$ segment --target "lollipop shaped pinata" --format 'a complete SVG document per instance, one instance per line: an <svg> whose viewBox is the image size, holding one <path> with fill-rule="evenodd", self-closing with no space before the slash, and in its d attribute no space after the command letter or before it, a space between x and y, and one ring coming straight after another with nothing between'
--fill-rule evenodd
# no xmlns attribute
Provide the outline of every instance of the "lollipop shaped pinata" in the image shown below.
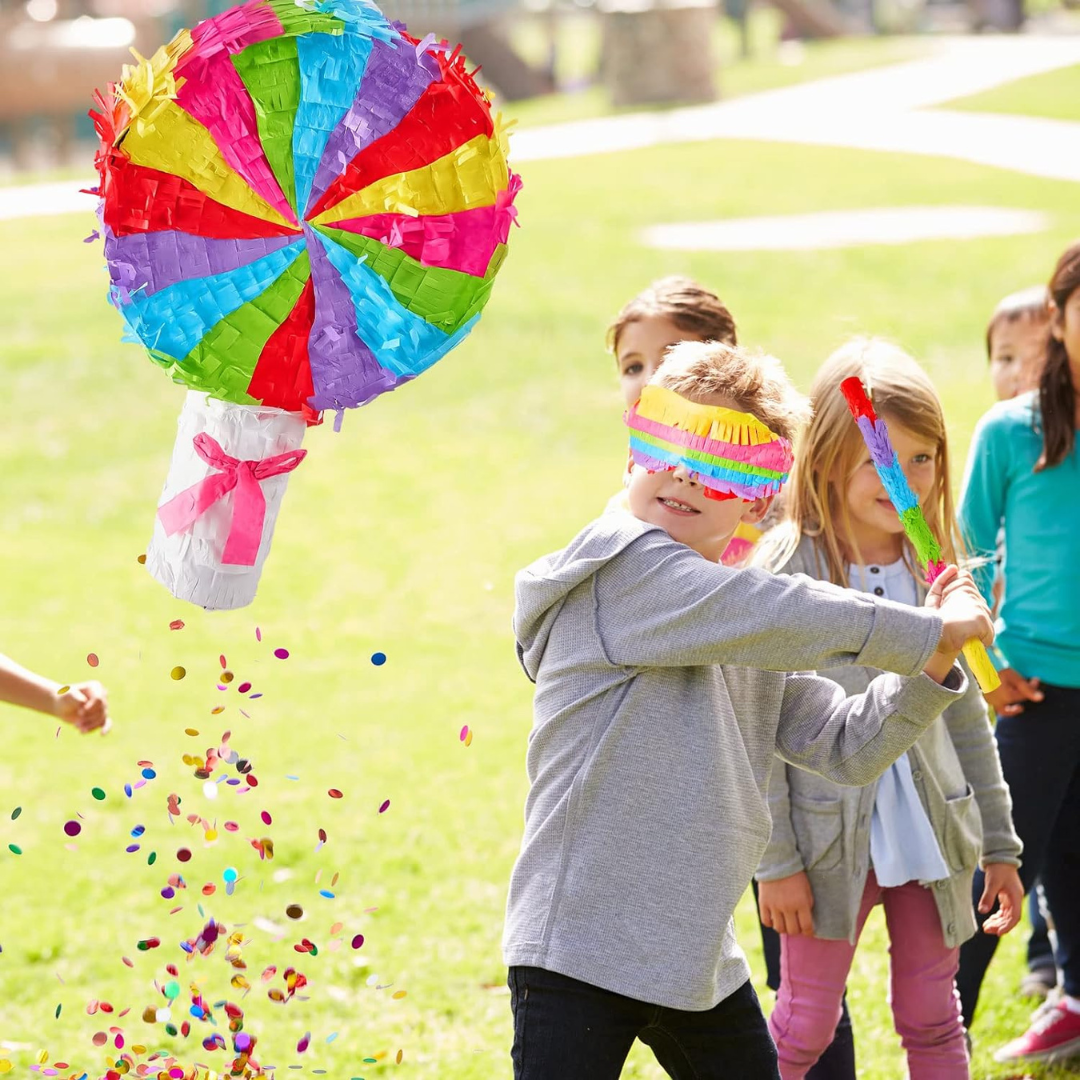
<svg viewBox="0 0 1080 1080"><path fill-rule="evenodd" d="M176 596L208 608L239 608L253 599L288 476L303 459L303 433L325 411L358 407L422 374L468 335L479 317L505 255L520 179L508 169L506 134L459 54L431 37L419 42L363 0L250 0L179 34L150 59L125 67L121 82L96 95L100 208L113 303L123 316L128 336L189 391L146 565Z"/></svg>

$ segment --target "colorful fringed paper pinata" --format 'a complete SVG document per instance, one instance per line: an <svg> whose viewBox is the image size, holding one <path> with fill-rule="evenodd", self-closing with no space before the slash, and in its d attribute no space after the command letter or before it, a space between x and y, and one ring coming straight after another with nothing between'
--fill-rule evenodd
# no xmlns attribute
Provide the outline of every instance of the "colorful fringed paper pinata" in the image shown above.
<svg viewBox="0 0 1080 1080"><path fill-rule="evenodd" d="M856 376L843 380L840 389L864 438L876 471L904 527L904 531L925 571L928 583L932 583L946 569L939 543L926 521L917 497L910 487L891 442L886 425L877 415L860 379ZM988 693L1000 686L1000 680L984 646L973 638L963 646L963 652L970 668L984 693Z"/></svg>
<svg viewBox="0 0 1080 1080"><path fill-rule="evenodd" d="M693 402L666 387L650 384L644 387L639 401L626 413L625 421L630 430L630 447L635 463L653 471L670 470L684 464L693 479L703 486L705 495L716 499L738 498L751 500L776 494L787 480L793 461L792 442L778 436L751 414Z"/></svg>
<svg viewBox="0 0 1080 1080"><path fill-rule="evenodd" d="M113 302L123 317L129 337L190 391L147 562L152 573L179 597L209 608L241 607L253 598L289 472L301 462L304 429L325 411L358 407L420 375L462 340L478 320L504 257L520 180L508 167L506 134L460 54L429 38L419 42L363 0L251 0L180 34L152 58L125 68L120 83L97 95L101 212Z"/></svg>

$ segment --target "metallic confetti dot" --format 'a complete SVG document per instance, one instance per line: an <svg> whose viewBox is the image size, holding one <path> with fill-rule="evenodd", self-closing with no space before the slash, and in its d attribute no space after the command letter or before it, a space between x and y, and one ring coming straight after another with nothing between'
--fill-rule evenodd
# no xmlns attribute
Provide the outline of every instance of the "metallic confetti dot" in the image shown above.
<svg viewBox="0 0 1080 1080"><path fill-rule="evenodd" d="M95 1033L92 1040L95 1046L103 1046L108 1041L108 1037L107 1033L103 1031Z"/></svg>
<svg viewBox="0 0 1080 1080"><path fill-rule="evenodd" d="M147 557L146 554L142 554L137 557L137 562L141 565L145 565L147 561Z"/></svg>
<svg viewBox="0 0 1080 1080"><path fill-rule="evenodd" d="M396 1063L401 1065L403 1058L403 1050L399 1049L396 1056Z"/></svg>
<svg viewBox="0 0 1080 1080"><path fill-rule="evenodd" d="M339 799L343 798L343 793L339 790L335 788L328 789L328 794L331 798L335 799Z"/></svg>
<svg viewBox="0 0 1080 1080"><path fill-rule="evenodd" d="M184 628L185 624L182 620L177 619L170 622L169 627L170 630L175 631L180 630Z"/></svg>
<svg viewBox="0 0 1080 1080"><path fill-rule="evenodd" d="M327 834L325 829L321 828L318 831L319 841L324 844L327 840Z"/></svg>
<svg viewBox="0 0 1080 1080"><path fill-rule="evenodd" d="M288 650L284 648L278 648L274 650L274 656L279 659L283 660L288 658L290 654Z"/></svg>
<svg viewBox="0 0 1080 1080"><path fill-rule="evenodd" d="M190 850L185 848L181 848L177 852L176 856L178 860L184 863L188 862L192 858L192 854Z"/></svg>
<svg viewBox="0 0 1080 1080"><path fill-rule="evenodd" d="M128 845L125 849L127 853L132 853L136 852L140 849L140 845L136 843Z"/></svg>
<svg viewBox="0 0 1080 1080"><path fill-rule="evenodd" d="M78 821L70 820L64 824L64 831L69 837L74 837L80 834L82 830L81 824Z"/></svg>
<svg viewBox="0 0 1080 1080"><path fill-rule="evenodd" d="M131 833L131 837L137 838L141 836L145 831L145 826L140 824L132 828Z"/></svg>
<svg viewBox="0 0 1080 1080"><path fill-rule="evenodd" d="M100 662L98 656L94 653L87 654L87 662L90 667L97 668Z"/></svg>
<svg viewBox="0 0 1080 1080"><path fill-rule="evenodd" d="M152 779L156 778L156 771L152 768L147 767L142 769L141 774L145 779Z"/></svg>
<svg viewBox="0 0 1080 1080"><path fill-rule="evenodd" d="M182 666L177 665L171 671L171 678L176 681L184 679L186 675L186 669Z"/></svg>
<svg viewBox="0 0 1080 1080"><path fill-rule="evenodd" d="M94 799L98 801L102 801L106 798L106 794L104 790L98 787L96 787L91 790L91 794Z"/></svg>
<svg viewBox="0 0 1080 1080"><path fill-rule="evenodd" d="M223 670L227 669L228 666L226 658L223 654L219 656L219 661L220 665Z"/></svg>
<svg viewBox="0 0 1080 1080"><path fill-rule="evenodd" d="M264 810L260 814L262 822L267 825L272 825L272 819L271 815L268 811Z"/></svg>
<svg viewBox="0 0 1080 1080"><path fill-rule="evenodd" d="M211 710L211 715L219 715L224 712L224 706L217 706Z"/></svg>
<svg viewBox="0 0 1080 1080"><path fill-rule="evenodd" d="M68 693L71 689L70 685L60 686L56 692L57 696L62 696Z"/></svg>
<svg viewBox="0 0 1080 1080"><path fill-rule="evenodd" d="M470 729L464 741L465 746L467 747L471 746L473 739L473 731Z"/></svg>
<svg viewBox="0 0 1080 1080"><path fill-rule="evenodd" d="M362 947L364 943L364 936L361 934L356 934L351 941L351 947L354 949L358 949Z"/></svg>
<svg viewBox="0 0 1080 1080"><path fill-rule="evenodd" d="M11 852L17 855L21 855L23 853L22 848L17 845L13 844L9 844L8 847Z"/></svg>
<svg viewBox="0 0 1080 1080"><path fill-rule="evenodd" d="M461 728L459 736L459 741L464 742L469 732L469 728L467 724Z"/></svg>
<svg viewBox="0 0 1080 1080"><path fill-rule="evenodd" d="M371 663L375 666L379 667L384 665L387 660L386 654L382 652L376 652L371 657Z"/></svg>
<svg viewBox="0 0 1080 1080"><path fill-rule="evenodd" d="M387 811L390 805L390 799L386 799L380 807L378 812L381 814Z"/></svg>
<svg viewBox="0 0 1080 1080"><path fill-rule="evenodd" d="M334 899L335 895L332 891L324 889L319 891L319 895L325 898L330 899Z"/></svg>
<svg viewBox="0 0 1080 1080"><path fill-rule="evenodd" d="M400 1000L407 996L407 991L401 990L395 992L392 996L394 1000Z"/></svg>
<svg viewBox="0 0 1080 1080"><path fill-rule="evenodd" d="M260 643L262 640L261 628L257 627L255 631L256 640Z"/></svg>
<svg viewBox="0 0 1080 1080"><path fill-rule="evenodd" d="M290 919L298 920L303 917L304 912L302 906L298 904L289 904L286 908L286 914Z"/></svg>
<svg viewBox="0 0 1080 1080"><path fill-rule="evenodd" d="M61 1014L62 1008L62 1002L56 1006L55 1013L55 1018L59 1018Z"/></svg>
<svg viewBox="0 0 1080 1080"><path fill-rule="evenodd" d="M185 734L191 737L197 737L200 733L198 729L190 728L190 727L185 729Z"/></svg>
<svg viewBox="0 0 1080 1080"><path fill-rule="evenodd" d="M234 868L230 867L223 870L223 880L227 883L235 883L238 879L238 871Z"/></svg>
<svg viewBox="0 0 1080 1080"><path fill-rule="evenodd" d="M235 678L233 671L225 670L221 676L221 682L227 685L232 683Z"/></svg>
<svg viewBox="0 0 1080 1080"><path fill-rule="evenodd" d="M16 820L21 814L22 810L21 806L14 809L11 814L11 820Z"/></svg>
<svg viewBox="0 0 1080 1080"><path fill-rule="evenodd" d="M245 694L251 689L252 685L250 682L244 682L239 685L238 690L239 694Z"/></svg>
<svg viewBox="0 0 1080 1080"><path fill-rule="evenodd" d="M299 1041L297 1045L297 1052L302 1053L306 1051L310 1044L310 1032L307 1032Z"/></svg>
<svg viewBox="0 0 1080 1080"><path fill-rule="evenodd" d="M148 865L154 865L157 857L156 852L151 852L148 857L147 861Z"/></svg>

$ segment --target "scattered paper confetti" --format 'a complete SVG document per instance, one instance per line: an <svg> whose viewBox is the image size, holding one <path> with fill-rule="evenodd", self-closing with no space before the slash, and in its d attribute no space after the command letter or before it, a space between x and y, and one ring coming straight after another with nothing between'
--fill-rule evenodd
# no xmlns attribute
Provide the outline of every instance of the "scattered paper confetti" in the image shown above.
<svg viewBox="0 0 1080 1080"><path fill-rule="evenodd" d="M375 652L371 658L371 663L376 667L385 665L387 658L386 654L382 652Z"/></svg>
<svg viewBox="0 0 1080 1080"><path fill-rule="evenodd" d="M290 657L289 650L284 648L278 648L274 650L274 656L279 659L284 660Z"/></svg>
<svg viewBox="0 0 1080 1080"><path fill-rule="evenodd" d="M171 673L171 678L176 681L184 679L187 673L184 667L179 665L172 668Z"/></svg>
<svg viewBox="0 0 1080 1080"><path fill-rule="evenodd" d="M169 629L173 631L177 631L183 629L185 626L184 620L177 619L170 622Z"/></svg>
<svg viewBox="0 0 1080 1080"><path fill-rule="evenodd" d="M97 668L100 662L96 653L89 653L86 658L88 665L92 668Z"/></svg>

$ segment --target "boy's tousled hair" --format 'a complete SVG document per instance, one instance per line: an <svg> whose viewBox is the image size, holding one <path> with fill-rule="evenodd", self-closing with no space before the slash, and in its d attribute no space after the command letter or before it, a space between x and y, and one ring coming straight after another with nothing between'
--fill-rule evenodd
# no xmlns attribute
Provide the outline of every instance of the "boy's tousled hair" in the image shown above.
<svg viewBox="0 0 1080 1080"><path fill-rule="evenodd" d="M1046 286L1033 286L1006 296L996 307L987 325L986 336L987 357L991 357L994 332L1004 323L1013 323L1024 320L1050 323L1050 293Z"/></svg>
<svg viewBox="0 0 1080 1080"><path fill-rule="evenodd" d="M751 414L778 436L793 441L809 416L809 404L795 388L779 360L771 356L744 348L713 341L700 342L686 341L669 348L664 362L650 380L652 384L665 387L693 401L700 402L711 396L721 395L730 399L737 410Z"/></svg>
<svg viewBox="0 0 1080 1080"><path fill-rule="evenodd" d="M617 350L620 336L629 324L651 317L658 317L670 319L679 329L704 341L719 341L733 345L737 344L736 326L732 314L717 295L692 279L680 276L671 276L656 280L624 306L608 329L607 344L612 353Z"/></svg>
<svg viewBox="0 0 1080 1080"><path fill-rule="evenodd" d="M1076 440L1075 410L1078 390L1072 379L1070 358L1062 341L1050 334L1048 338L1046 360L1040 380L1038 391L1043 439L1043 450L1035 467L1036 472L1056 466L1071 454ZM1058 319L1063 318L1066 305L1074 292L1080 288L1080 240L1068 248L1058 260L1049 285L1049 291Z"/></svg>
<svg viewBox="0 0 1080 1080"><path fill-rule="evenodd" d="M788 562L804 537L811 537L833 583L848 587L848 565L857 558L841 544L841 533L851 535L851 521L844 495L848 479L868 453L860 430L853 420L839 384L850 376L862 379L872 397L875 410L887 423L895 422L935 444L936 485L921 508L948 562L955 561L960 548L949 470L947 431L941 405L931 380L917 362L896 345L878 338L855 338L830 355L814 378L810 395L813 417L801 442L785 495L782 520L760 543L754 562L777 571ZM921 576L911 545L904 540L905 556L917 578Z"/></svg>

